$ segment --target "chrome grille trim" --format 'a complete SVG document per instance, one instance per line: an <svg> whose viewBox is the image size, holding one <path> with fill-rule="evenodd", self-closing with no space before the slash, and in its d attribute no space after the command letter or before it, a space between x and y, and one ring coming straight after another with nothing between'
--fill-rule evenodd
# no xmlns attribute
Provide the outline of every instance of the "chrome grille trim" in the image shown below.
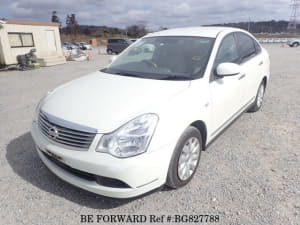
<svg viewBox="0 0 300 225"><path fill-rule="evenodd" d="M75 124L58 118L41 111L40 110L38 120L38 127L42 134L52 141L65 145L78 148L87 149L89 148L97 132L97 130L93 128L88 127Z"/></svg>

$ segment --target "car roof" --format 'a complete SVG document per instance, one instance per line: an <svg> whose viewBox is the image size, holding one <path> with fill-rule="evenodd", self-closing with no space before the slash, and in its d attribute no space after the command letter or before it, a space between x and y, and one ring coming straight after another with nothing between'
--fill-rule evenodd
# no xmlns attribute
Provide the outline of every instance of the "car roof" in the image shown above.
<svg viewBox="0 0 300 225"><path fill-rule="evenodd" d="M207 37L216 38L218 34L224 31L243 31L243 30L236 28L229 27L213 26L199 26L197 27L191 27L177 28L160 31L148 34L144 37L164 36L194 36Z"/></svg>

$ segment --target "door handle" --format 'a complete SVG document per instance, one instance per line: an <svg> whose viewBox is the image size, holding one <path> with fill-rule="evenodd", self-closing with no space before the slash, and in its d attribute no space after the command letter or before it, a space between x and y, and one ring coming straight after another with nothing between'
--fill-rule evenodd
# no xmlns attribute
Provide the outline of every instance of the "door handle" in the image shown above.
<svg viewBox="0 0 300 225"><path fill-rule="evenodd" d="M258 64L259 66L263 65L263 61L262 61Z"/></svg>
<svg viewBox="0 0 300 225"><path fill-rule="evenodd" d="M239 80L243 79L246 75L246 73L242 74L238 79Z"/></svg>

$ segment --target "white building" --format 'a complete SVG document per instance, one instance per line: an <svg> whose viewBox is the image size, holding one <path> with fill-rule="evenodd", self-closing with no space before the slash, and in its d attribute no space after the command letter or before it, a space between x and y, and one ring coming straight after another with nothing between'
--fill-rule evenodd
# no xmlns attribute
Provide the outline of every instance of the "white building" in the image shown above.
<svg viewBox="0 0 300 225"><path fill-rule="evenodd" d="M59 24L57 23L36 21L18 20L8 19L0 20L0 65L4 65L17 64L17 56L27 54L32 48L36 49L36 54L39 62L41 66L49 66L54 65L61 64L66 62L65 57L63 56L59 31Z"/></svg>

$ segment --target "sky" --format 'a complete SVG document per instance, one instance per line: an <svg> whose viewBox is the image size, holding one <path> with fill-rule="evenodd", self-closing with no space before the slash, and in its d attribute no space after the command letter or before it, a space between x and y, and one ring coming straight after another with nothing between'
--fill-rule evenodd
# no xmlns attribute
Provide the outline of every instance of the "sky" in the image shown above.
<svg viewBox="0 0 300 225"><path fill-rule="evenodd" d="M170 28L177 27L215 24L219 24L231 22L238 22L268 20L288 20L291 12L289 5L290 0L187 0L183 1L175 0L0 0L0 18L21 19L47 21L51 20L51 12L56 10L61 21L65 24L65 19L67 14L75 13L79 24L84 25L103 25L124 28L129 25L143 23L149 29L155 30L164 27Z"/></svg>

